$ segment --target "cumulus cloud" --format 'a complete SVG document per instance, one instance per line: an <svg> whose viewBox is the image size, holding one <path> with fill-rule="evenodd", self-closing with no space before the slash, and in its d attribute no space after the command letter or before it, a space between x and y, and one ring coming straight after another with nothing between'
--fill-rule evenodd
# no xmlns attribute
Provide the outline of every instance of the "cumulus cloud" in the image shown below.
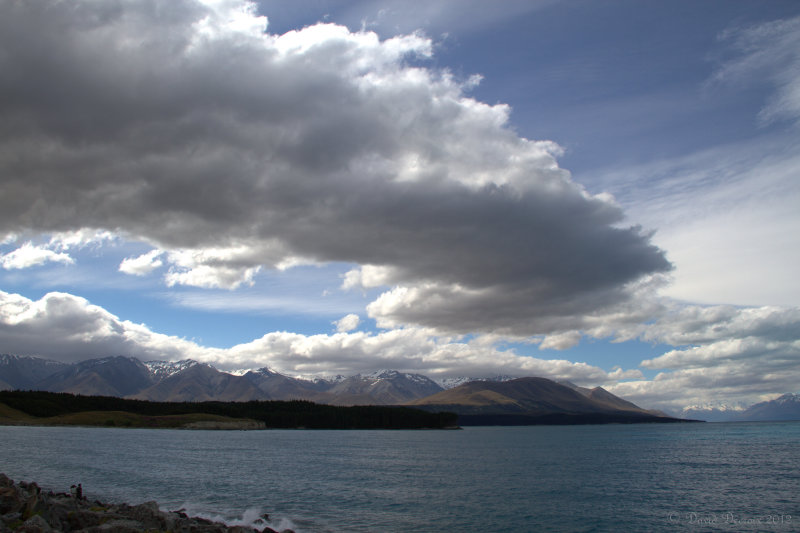
<svg viewBox="0 0 800 533"><path fill-rule="evenodd" d="M641 339L677 346L657 357L642 361L641 367L662 370L653 380L638 380L614 385L610 390L634 401L645 402L649 405L678 410L687 405L729 400L748 404L760 401L767 395L796 390L800 377L800 309L773 307L744 308L729 306L699 306L672 303L671 309L651 324L641 326Z"/></svg>
<svg viewBox="0 0 800 533"><path fill-rule="evenodd" d="M519 335L545 334L583 326L582 315L611 312L632 299L631 283L671 267L641 228L623 226L623 211L606 195L590 195L557 165L558 145L519 137L509 125L510 107L477 102L465 93L474 79L462 82L447 72L423 66L433 52L432 41L416 33L382 40L374 33L323 23L277 36L264 31L268 22L246 3L174 0L151 2L0 2L0 93L0 232L61 231L94 228L145 241L167 252L166 284L232 288L252 283L259 268L287 268L303 262L346 262L362 266L344 281L347 287L380 283L388 289L369 309L369 314L385 326L416 324L452 332L503 331ZM154 265L142 259L124 266L142 272Z"/></svg>
<svg viewBox="0 0 800 533"><path fill-rule="evenodd" d="M161 267L164 263L160 258L164 252L160 250L151 250L151 251L140 255L136 257L125 258L119 265L119 271L130 275L143 276Z"/></svg>
<svg viewBox="0 0 800 533"><path fill-rule="evenodd" d="M117 236L113 232L106 230L100 230L88 228L84 228L74 231L64 231L55 233L50 236L49 245L52 249L64 250L90 248L98 248L107 243L116 240Z"/></svg>
<svg viewBox="0 0 800 533"><path fill-rule="evenodd" d="M75 260L67 253L71 250L101 245L106 242L114 240L115 236L111 232L86 229L75 231L56 232L50 235L49 242L37 244L31 241L27 241L11 252L4 254L0 254L0 265L6 269L23 269L48 263L74 264ZM13 243L19 239L18 235L8 234L0 244L5 245Z"/></svg>
<svg viewBox="0 0 800 533"><path fill-rule="evenodd" d="M75 262L68 254L61 252L56 252L44 246L37 246L30 242L26 242L21 246L13 251L0 256L0 264L5 269L23 269L44 264L49 262L53 262L67 264L71 264Z"/></svg>
<svg viewBox="0 0 800 533"><path fill-rule="evenodd" d="M692 368L660 373L652 380L632 380L610 385L605 388L611 392L644 407L663 409L677 414L684 408L691 405L724 404L733 405L748 405L769 399L773 399L786 391L796 391L800 374L796 371L797 365L796 359L793 367L779 373L771 372L760 366L756 357L747 362L723 365L702 369Z"/></svg>
<svg viewBox="0 0 800 533"><path fill-rule="evenodd" d="M339 333L343 333L351 331L357 328L360 322L360 317L356 314L351 313L334 322L335 327Z"/></svg>
<svg viewBox="0 0 800 533"><path fill-rule="evenodd" d="M101 307L92 304L85 299L66 293L52 292L35 301L19 295L0 291L0 337L2 341L2 350L7 353L39 356L69 362L111 355L123 355L139 357L144 360L155 359L177 360L187 355L200 359L207 359L213 355L213 350L206 349L186 340L152 332L144 325L122 320Z"/></svg>
<svg viewBox="0 0 800 533"><path fill-rule="evenodd" d="M542 349L549 349L564 350L576 346L580 341L582 337L581 333L578 331L569 331L547 335L542 341L539 346Z"/></svg>
<svg viewBox="0 0 800 533"><path fill-rule="evenodd" d="M637 370L609 374L595 366L563 360L545 360L520 355L510 350L500 350L481 340L466 342L451 338L437 338L432 330L420 328L399 329L375 334L363 332L340 332L329 335L305 335L288 332L272 332L252 341L227 348L208 348L189 340L153 332L145 325L123 320L82 298L65 293L49 293L38 300L0 291L0 336L3 340L2 351L23 355L34 355L69 362L112 354L138 357L143 360L176 360L190 358L211 363L224 370L268 367L292 375L316 376L334 373L351 374L383 368L389 368L444 377L506 374L535 375L584 383L603 383L623 375L629 378L642 377Z"/></svg>
<svg viewBox="0 0 800 533"><path fill-rule="evenodd" d="M252 285L254 276L261 267L257 265L253 266L247 258L252 255L252 251L243 246L237 248L190 250L181 250L170 252L168 257L172 265L165 278L168 286L179 285L187 285L201 287L234 289L244 284Z"/></svg>
<svg viewBox="0 0 800 533"><path fill-rule="evenodd" d="M226 348L209 348L187 339L155 333L146 326L121 319L84 299L67 293L49 293L38 300L0 291L0 335L3 352L73 361L113 354L133 356L143 360L192 358L228 370L268 367L290 375L310 377L340 373L347 374L390 368L440 377L499 375L540 376L591 386L601 385L612 392L646 407L678 411L687 405L720 402L751 404L777 393L796 390L800 375L800 310L783 308L746 308L673 305L658 321L640 327L640 338L651 342L670 343L677 347L642 363L642 368L662 371L648 380L639 369L612 368L610 372L590 364L562 359L544 359L518 354L514 349L498 349L498 336L488 335L471 338L441 337L433 329L414 327L372 333L352 330L358 315L348 315L338 322L339 332L331 334L306 335L289 332L272 332L254 340ZM552 346L573 341L570 335L550 339Z"/></svg>

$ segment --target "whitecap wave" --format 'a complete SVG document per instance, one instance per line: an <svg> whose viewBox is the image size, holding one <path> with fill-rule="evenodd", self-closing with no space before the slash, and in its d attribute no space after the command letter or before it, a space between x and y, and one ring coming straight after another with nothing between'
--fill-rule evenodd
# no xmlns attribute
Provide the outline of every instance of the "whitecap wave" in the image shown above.
<svg viewBox="0 0 800 533"><path fill-rule="evenodd" d="M208 511L207 506L203 506L196 504L186 503L181 507L180 511L188 515L202 518L216 522L224 523L229 526L244 526L253 528L259 531L263 531L267 527L277 531L293 530L296 533L302 533L290 519L285 517L273 516L267 515L262 508L258 507L247 508L243 513L239 514L235 512L225 513L217 513Z"/></svg>

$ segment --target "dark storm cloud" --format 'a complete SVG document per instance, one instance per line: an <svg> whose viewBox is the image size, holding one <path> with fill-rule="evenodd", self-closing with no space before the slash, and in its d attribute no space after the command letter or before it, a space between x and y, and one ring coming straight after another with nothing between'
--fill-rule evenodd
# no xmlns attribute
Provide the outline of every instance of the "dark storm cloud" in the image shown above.
<svg viewBox="0 0 800 533"><path fill-rule="evenodd" d="M320 25L278 36L261 32L263 22L235 2L149 1L83 2L0 2L0 232L50 232L84 228L107 229L175 253L168 260L194 253L186 268L205 267L203 277L173 277L174 282L229 286L251 279L254 268L279 266L296 261L341 261L382 268L382 285L396 287L371 305L370 312L385 324L420 323L450 330L502 330L531 335L580 326L583 315L610 309L631 297L630 283L671 267L662 254L638 228L622 227L623 213L608 198L588 195L556 162L557 146L519 138L508 125L509 108L478 103L465 95L466 87L445 73L412 65L408 58L429 56L432 43L415 34L382 41L373 33L352 33L340 26ZM213 280L217 271L226 281Z"/></svg>

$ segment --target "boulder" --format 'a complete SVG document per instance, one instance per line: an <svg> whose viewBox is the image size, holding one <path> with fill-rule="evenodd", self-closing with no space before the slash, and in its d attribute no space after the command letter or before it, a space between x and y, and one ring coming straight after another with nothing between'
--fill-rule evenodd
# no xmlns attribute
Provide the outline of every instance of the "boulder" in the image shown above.
<svg viewBox="0 0 800 533"><path fill-rule="evenodd" d="M20 512L23 508L25 504L25 501L22 495L15 487L11 486L12 487L0 487L0 515L4 515L10 513Z"/></svg>
<svg viewBox="0 0 800 533"><path fill-rule="evenodd" d="M99 501L91 502L63 493L43 492L36 483L16 483L0 473L0 532L44 533L57 532L94 533L112 532L119 533L139 533L145 531L171 531L175 533L251 533L259 531L249 527L227 525L196 517L190 517L181 511L175 512L162 512L157 503L152 501L133 506L126 504L109 505ZM265 533L272 533L271 528L264 528Z"/></svg>
<svg viewBox="0 0 800 533"><path fill-rule="evenodd" d="M20 527L15 529L14 531L20 533L52 533L54 530L42 516L38 515L34 515L24 522Z"/></svg>

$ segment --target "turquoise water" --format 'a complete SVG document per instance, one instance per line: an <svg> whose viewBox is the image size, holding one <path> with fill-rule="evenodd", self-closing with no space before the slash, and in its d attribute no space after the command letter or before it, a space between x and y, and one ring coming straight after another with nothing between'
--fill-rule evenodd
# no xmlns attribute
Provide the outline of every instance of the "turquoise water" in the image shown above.
<svg viewBox="0 0 800 533"><path fill-rule="evenodd" d="M234 523L249 523L264 511L270 514L272 527L290 527L299 532L516 531L800 531L800 422L776 423L676 424L511 427L472 427L459 431L263 431L241 432L73 428L0 427L0 470L16 480L35 480L48 489L65 492L71 484L81 482L88 497L135 503L156 499L164 510L184 508L189 512Z"/></svg>

